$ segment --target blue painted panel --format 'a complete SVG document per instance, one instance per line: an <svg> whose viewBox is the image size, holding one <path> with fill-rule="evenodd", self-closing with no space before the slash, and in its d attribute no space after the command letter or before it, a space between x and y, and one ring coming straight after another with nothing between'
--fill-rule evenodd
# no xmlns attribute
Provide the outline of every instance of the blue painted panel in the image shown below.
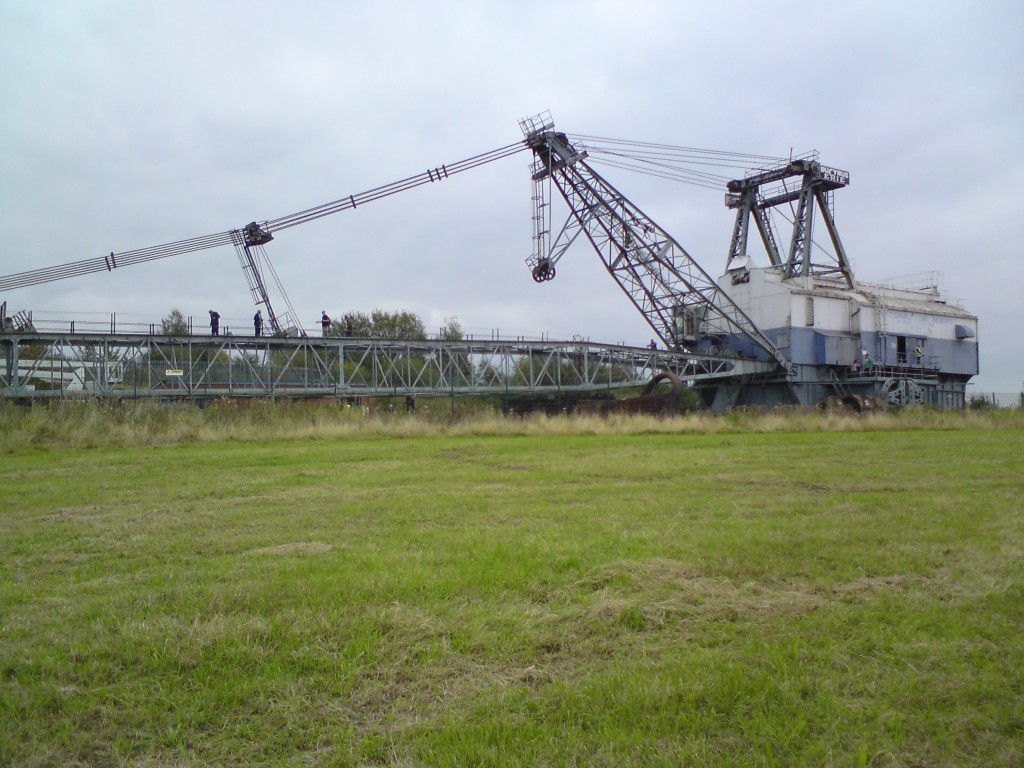
<svg viewBox="0 0 1024 768"><path fill-rule="evenodd" d="M860 358L860 349L867 349L875 364L894 368L905 367L909 369L917 367L913 352L919 337L907 337L905 355L898 355L897 336L891 335L879 338L875 333L851 334L828 334L803 327L780 327L765 330L765 335L777 345L791 362L798 365L820 366L825 365L851 365ZM972 339L957 340L925 338L922 346L924 367L948 374L973 376L978 374L978 343ZM749 342L733 337L725 342L725 348L737 350L745 356L765 359L764 355L756 352ZM701 345L702 350L710 349L710 342Z"/></svg>

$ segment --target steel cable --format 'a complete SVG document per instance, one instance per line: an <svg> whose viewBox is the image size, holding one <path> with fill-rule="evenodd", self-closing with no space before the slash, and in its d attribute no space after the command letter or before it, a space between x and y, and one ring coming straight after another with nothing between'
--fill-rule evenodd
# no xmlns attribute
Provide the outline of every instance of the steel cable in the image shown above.
<svg viewBox="0 0 1024 768"><path fill-rule="evenodd" d="M237 229L224 232L96 257L38 269L25 271L0 277L0 292L90 274L227 245L233 243ZM425 184L445 179L452 175L525 151L527 147L523 141L429 170L417 175L283 217L265 222L264 229L272 233L345 210Z"/></svg>

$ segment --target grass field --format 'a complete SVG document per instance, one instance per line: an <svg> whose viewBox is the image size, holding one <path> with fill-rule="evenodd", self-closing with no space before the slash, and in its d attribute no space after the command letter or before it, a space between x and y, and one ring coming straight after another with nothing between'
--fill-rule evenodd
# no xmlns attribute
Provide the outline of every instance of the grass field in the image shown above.
<svg viewBox="0 0 1024 768"><path fill-rule="evenodd" d="M1024 515L1024 421L1019 416L827 417L589 421L480 418L444 425L425 418L361 419L327 408L247 415L106 408L0 409L0 765L25 766L562 766L1024 766Z"/></svg>

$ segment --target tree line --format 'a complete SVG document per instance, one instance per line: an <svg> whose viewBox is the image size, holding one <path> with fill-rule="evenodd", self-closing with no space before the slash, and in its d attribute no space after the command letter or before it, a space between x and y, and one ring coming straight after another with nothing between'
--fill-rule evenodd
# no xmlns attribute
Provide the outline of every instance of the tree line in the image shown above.
<svg viewBox="0 0 1024 768"><path fill-rule="evenodd" d="M350 336L355 337L394 340L422 341L428 338L426 327L422 319L414 313L405 310L391 312L376 308L372 312L353 311L334 317L329 326L328 335L340 337ZM180 309L174 307L161 321L160 327L162 335L188 335L188 320ZM457 318L448 318L439 331L437 338L452 341L464 339L464 333Z"/></svg>

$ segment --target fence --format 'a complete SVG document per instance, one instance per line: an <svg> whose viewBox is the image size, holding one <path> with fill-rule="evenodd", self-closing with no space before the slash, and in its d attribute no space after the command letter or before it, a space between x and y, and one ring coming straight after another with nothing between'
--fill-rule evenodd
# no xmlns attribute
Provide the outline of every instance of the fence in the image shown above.
<svg viewBox="0 0 1024 768"><path fill-rule="evenodd" d="M987 406L999 408L1024 408L1024 392L1018 393L997 393L975 392L968 395L968 403L969 407Z"/></svg>

